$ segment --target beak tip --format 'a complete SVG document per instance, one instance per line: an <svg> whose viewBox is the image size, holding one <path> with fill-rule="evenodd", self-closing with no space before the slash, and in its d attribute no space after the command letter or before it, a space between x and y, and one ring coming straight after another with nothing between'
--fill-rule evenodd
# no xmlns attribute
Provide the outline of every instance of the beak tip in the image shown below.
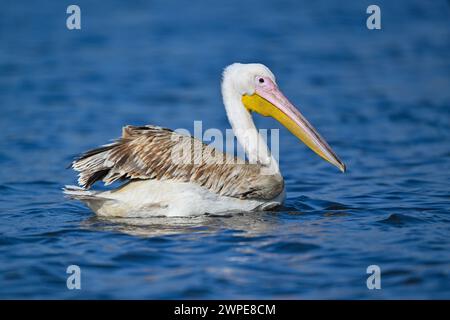
<svg viewBox="0 0 450 320"><path fill-rule="evenodd" d="M341 163L339 167L339 168L343 174L344 173L345 173L347 169L345 164L343 163Z"/></svg>

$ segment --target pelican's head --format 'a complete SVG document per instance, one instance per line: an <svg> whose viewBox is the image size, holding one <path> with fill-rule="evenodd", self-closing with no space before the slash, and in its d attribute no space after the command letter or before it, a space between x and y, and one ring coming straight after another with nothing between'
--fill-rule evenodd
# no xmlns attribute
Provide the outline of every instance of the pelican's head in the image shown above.
<svg viewBox="0 0 450 320"><path fill-rule="evenodd" d="M226 68L223 75L222 89L226 103L226 95L239 96L243 106L248 110L256 112L264 116L268 116L272 117L278 121L316 153L324 159L337 167L344 173L346 169L345 164L341 161L328 144L320 135L317 131L289 101L278 88L274 75L267 67L261 64L246 64L234 63Z"/></svg>

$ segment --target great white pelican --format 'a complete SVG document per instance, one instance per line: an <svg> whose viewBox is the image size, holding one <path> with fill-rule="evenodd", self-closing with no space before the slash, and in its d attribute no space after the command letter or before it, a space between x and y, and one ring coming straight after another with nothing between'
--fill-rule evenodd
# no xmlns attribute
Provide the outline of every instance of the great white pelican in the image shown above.
<svg viewBox="0 0 450 320"><path fill-rule="evenodd" d="M219 151L192 137L183 135L168 129L150 125L137 127L128 125L122 129L122 137L114 142L86 152L72 162L71 167L79 173L78 183L82 187L66 186L64 191L69 197L83 201L98 215L126 217L135 216L180 216L206 214L218 214L233 211L254 211L271 209L282 204L285 197L285 185L277 163L264 140L258 132L253 121L251 111L277 120L318 155L344 172L346 167L327 143L314 128L288 100L278 88L274 74L263 64L245 64L235 63L224 69L222 83L222 96L228 118L236 137L246 154L248 160L240 161L234 156ZM96 191L88 190L95 182L101 180L107 185L119 180L128 181L114 190ZM190 152L184 152L174 160L174 149L199 151L191 146L199 146L203 157L202 161L195 161L196 155Z"/></svg>

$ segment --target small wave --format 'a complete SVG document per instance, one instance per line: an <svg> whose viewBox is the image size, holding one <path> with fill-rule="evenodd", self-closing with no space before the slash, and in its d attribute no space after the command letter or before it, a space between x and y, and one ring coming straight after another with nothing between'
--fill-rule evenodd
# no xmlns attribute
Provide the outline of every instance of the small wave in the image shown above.
<svg viewBox="0 0 450 320"><path fill-rule="evenodd" d="M263 246L262 249L270 252L283 254L296 253L301 253L306 252L320 248L320 246L311 243L284 241L273 243Z"/></svg>
<svg viewBox="0 0 450 320"><path fill-rule="evenodd" d="M388 218L380 220L377 222L392 225L402 225L416 223L422 223L426 221L424 220L406 215L402 214L391 214Z"/></svg>

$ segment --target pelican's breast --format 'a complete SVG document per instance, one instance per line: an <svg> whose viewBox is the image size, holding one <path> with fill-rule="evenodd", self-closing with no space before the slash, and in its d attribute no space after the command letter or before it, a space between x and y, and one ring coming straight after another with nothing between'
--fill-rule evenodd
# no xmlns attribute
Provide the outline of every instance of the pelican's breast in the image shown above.
<svg viewBox="0 0 450 320"><path fill-rule="evenodd" d="M255 199L266 200L271 200L277 198L284 190L284 180L282 176L278 173L270 174L264 174L260 172L256 179L249 184L249 191L241 196Z"/></svg>

